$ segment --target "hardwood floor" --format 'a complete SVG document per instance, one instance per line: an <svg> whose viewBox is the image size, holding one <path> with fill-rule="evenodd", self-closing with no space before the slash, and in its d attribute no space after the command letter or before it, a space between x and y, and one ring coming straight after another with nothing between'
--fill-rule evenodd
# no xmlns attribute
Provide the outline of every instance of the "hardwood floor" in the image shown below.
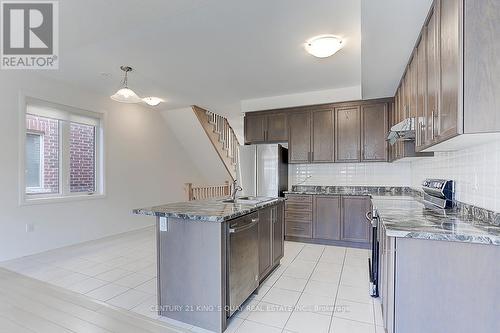
<svg viewBox="0 0 500 333"><path fill-rule="evenodd" d="M153 333L188 332L187 330L172 327L165 323L91 299L87 297L8 270L0 268L0 333L7 333L27 332L54 333L63 332L102 333L116 332L123 333L136 333L140 332Z"/></svg>

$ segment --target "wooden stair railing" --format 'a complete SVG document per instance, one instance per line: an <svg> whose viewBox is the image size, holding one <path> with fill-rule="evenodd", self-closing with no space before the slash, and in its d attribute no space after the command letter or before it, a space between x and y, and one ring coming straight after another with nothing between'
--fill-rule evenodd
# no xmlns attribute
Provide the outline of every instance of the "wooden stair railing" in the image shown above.
<svg viewBox="0 0 500 333"><path fill-rule="evenodd" d="M191 183L185 183L185 188L186 200L190 201L197 200L201 200L213 198L228 197L231 193L231 189L232 185L227 180L224 184L220 185L195 186Z"/></svg>
<svg viewBox="0 0 500 333"><path fill-rule="evenodd" d="M219 115L204 109L197 106L192 106L192 108L197 117L220 158L233 181L236 179L236 168L238 161L238 150L239 142L234 132L227 119Z"/></svg>

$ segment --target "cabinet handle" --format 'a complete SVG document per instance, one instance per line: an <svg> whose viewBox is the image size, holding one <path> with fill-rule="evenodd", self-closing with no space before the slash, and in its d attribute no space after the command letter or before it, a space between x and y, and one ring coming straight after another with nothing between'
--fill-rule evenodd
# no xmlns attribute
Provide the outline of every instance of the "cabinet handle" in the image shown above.
<svg viewBox="0 0 500 333"><path fill-rule="evenodd" d="M300 227L291 227L292 230L303 231L305 231L305 229Z"/></svg>
<svg viewBox="0 0 500 333"><path fill-rule="evenodd" d="M315 151L311 152L311 163L314 159L314 152Z"/></svg>

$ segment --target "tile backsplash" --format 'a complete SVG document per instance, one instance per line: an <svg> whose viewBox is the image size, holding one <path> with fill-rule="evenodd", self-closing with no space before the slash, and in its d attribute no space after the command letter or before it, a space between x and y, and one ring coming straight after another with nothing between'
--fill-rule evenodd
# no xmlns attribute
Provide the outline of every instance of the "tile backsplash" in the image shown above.
<svg viewBox="0 0 500 333"><path fill-rule="evenodd" d="M411 163L411 186L418 189L423 179L428 178L444 178L451 179L456 181L456 200L479 207L495 211L500 212L500 140L489 143L453 152L436 152L434 157L430 158L422 158Z"/></svg>
<svg viewBox="0 0 500 333"><path fill-rule="evenodd" d="M422 181L426 178L444 178L456 180L456 200L472 205L495 211L500 213L500 141L493 142L453 152L436 152L434 157L417 159L409 162L381 163L336 163L314 164L289 164L289 186L298 184L330 186L334 185L394 186L409 186L420 190Z"/></svg>
<svg viewBox="0 0 500 333"><path fill-rule="evenodd" d="M389 163L378 162L376 163L336 163L314 164L289 164L289 185L303 184L304 185L361 185L368 186L372 185L385 186L411 186L411 166L409 162Z"/></svg>

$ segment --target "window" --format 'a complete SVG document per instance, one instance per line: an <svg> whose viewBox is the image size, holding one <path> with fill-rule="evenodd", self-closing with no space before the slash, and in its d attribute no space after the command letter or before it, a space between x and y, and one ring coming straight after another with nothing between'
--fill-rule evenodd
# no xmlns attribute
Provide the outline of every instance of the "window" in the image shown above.
<svg viewBox="0 0 500 333"><path fill-rule="evenodd" d="M53 198L85 196L103 193L102 168L102 123L101 114L72 108L29 98L26 103L24 158L24 201Z"/></svg>

